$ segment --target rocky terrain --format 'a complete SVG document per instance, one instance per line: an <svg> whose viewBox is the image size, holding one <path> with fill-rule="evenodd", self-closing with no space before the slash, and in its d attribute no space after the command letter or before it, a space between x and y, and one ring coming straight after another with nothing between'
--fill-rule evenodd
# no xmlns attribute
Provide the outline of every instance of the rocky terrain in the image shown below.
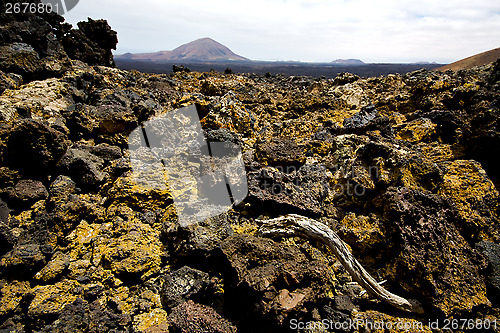
<svg viewBox="0 0 500 333"><path fill-rule="evenodd" d="M114 69L111 52L118 38L105 21L88 20L72 30L58 15L0 15L0 330L19 332L275 332L297 331L320 332L347 332L440 331L448 320L472 319L469 328L500 332L500 229L499 225L500 151L500 61L475 69L441 73L425 71L363 79L346 73L329 80L279 75L269 76L188 72L179 67L172 75L158 75ZM207 138L213 141L231 141L241 145L248 178L249 197L227 213L184 228L179 224L170 191L138 186L132 174L127 142L129 133L150 118L195 103ZM261 221L289 213L300 214L320 221L338 233L366 269L392 293L421 302L424 314L412 314L395 309L365 294L329 250L321 244L297 238L265 238L258 234ZM325 323L358 324L321 327ZM376 326L390 321L392 328ZM461 321L457 331L466 331Z"/></svg>

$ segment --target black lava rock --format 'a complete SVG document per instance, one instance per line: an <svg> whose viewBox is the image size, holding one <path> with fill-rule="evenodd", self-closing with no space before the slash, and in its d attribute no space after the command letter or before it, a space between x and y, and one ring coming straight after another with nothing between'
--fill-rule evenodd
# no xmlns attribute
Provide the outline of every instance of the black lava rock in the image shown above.
<svg viewBox="0 0 500 333"><path fill-rule="evenodd" d="M196 299L200 298L210 282L208 274L204 272L185 266L166 275L165 275L161 297L162 305L166 308L173 308L190 299Z"/></svg>
<svg viewBox="0 0 500 333"><path fill-rule="evenodd" d="M93 20L89 18L87 22L78 22L78 29L72 29L68 34L63 37L62 42L66 51L71 59L77 59L92 65L101 65L111 67L115 67L114 59L110 49L115 49L118 42L117 32L111 29L106 20Z"/></svg>
<svg viewBox="0 0 500 333"><path fill-rule="evenodd" d="M67 148L65 137L61 132L57 131L42 123L31 119L23 119L15 123L11 131L7 141L7 149L8 163L18 170L34 177L40 177L44 174L51 174L55 166L64 154Z"/></svg>
<svg viewBox="0 0 500 333"><path fill-rule="evenodd" d="M496 244L497 243L483 241L476 244L476 248L486 257L488 263L487 272L487 276L488 298L494 305L499 306L500 304L500 245Z"/></svg>
<svg viewBox="0 0 500 333"><path fill-rule="evenodd" d="M48 192L44 185L39 181L24 179L16 184L14 188L10 189L8 192L9 201L12 208L15 208L21 210L29 208L30 206L40 200L44 200L48 198Z"/></svg>

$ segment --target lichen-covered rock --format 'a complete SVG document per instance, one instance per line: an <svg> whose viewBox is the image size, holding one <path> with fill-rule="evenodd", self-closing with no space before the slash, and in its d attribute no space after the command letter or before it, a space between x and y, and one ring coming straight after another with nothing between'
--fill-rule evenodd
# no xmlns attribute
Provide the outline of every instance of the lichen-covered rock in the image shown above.
<svg viewBox="0 0 500 333"><path fill-rule="evenodd" d="M54 280L62 274L64 270L68 268L70 264L70 257L63 253L57 251L47 265L40 270L40 271L35 274L35 279L40 280L45 282L49 282Z"/></svg>
<svg viewBox="0 0 500 333"><path fill-rule="evenodd" d="M97 301L90 303L77 296L73 301L68 303L59 311L57 319L53 323L42 328L40 332L66 332L70 331L99 333L131 331L131 323L130 316L122 313L114 307L102 303ZM41 323L37 326L43 326ZM111 304L115 305L112 301Z"/></svg>
<svg viewBox="0 0 500 333"><path fill-rule="evenodd" d="M79 332L84 332L82 331L90 332L90 328L92 325L92 319L90 315L89 306L87 302L78 297L71 302L65 305L58 313L59 314L57 320L50 325L44 327L41 331L44 332L66 332L70 331Z"/></svg>
<svg viewBox="0 0 500 333"><path fill-rule="evenodd" d="M19 88L22 83L22 76L11 73L7 74L0 70L0 94L4 92L5 90L10 89L15 89Z"/></svg>
<svg viewBox="0 0 500 333"><path fill-rule="evenodd" d="M55 234L51 232L49 228L51 221L50 217L45 210L42 201L32 206L33 210L26 211L16 216L11 217L7 225L7 230L9 231L6 235L10 244L7 246L12 249L0 258L0 275L7 277L16 277L31 278L37 271L43 267L53 254L57 241Z"/></svg>
<svg viewBox="0 0 500 333"><path fill-rule="evenodd" d="M29 306L28 311L28 315L34 320L42 320L47 317L54 316L60 313L67 304L70 304L77 299L79 293L78 288L79 284L75 281L67 280L56 283L55 285L41 286L36 286L33 290L34 297Z"/></svg>
<svg viewBox="0 0 500 333"><path fill-rule="evenodd" d="M7 91L0 96L0 112L3 121L10 123L19 118L32 118L36 120L45 120L50 124L54 124L58 118L64 123L61 113L74 102L70 93L70 86L59 79L54 78L42 81L35 81L23 86L16 90Z"/></svg>
<svg viewBox="0 0 500 333"><path fill-rule="evenodd" d="M105 209L100 204L102 199L99 196L86 194L76 194L68 193L68 196L54 200L49 199L51 218L52 216L53 230L60 236L65 236L71 232L81 221L98 222L103 222L105 213Z"/></svg>
<svg viewBox="0 0 500 333"><path fill-rule="evenodd" d="M128 283L133 283L159 272L161 261L161 245L158 234L150 226L135 219L125 220L117 216L112 222L101 225L96 224L90 225L83 220L68 237L72 245L69 255L73 263L73 267L70 263L69 269L75 277L88 275L92 276L92 271L96 268L101 268L114 274L121 280Z"/></svg>
<svg viewBox="0 0 500 333"><path fill-rule="evenodd" d="M166 275L165 274L162 290L162 303L164 307L171 309L190 299L196 300L197 294L201 294L208 285L209 283L209 276L207 273L185 266Z"/></svg>
<svg viewBox="0 0 500 333"><path fill-rule="evenodd" d="M432 141L432 137L436 132L436 127L438 126L428 119L424 118L421 118L410 122L399 125L400 129L397 131L396 138L398 139L407 141L412 142L420 142L424 141L427 142Z"/></svg>
<svg viewBox="0 0 500 333"><path fill-rule="evenodd" d="M8 316L12 314L13 312L21 310L20 306L22 300L25 295L28 295L31 290L29 281L15 281L9 282L2 280L0 282L0 315L3 318Z"/></svg>
<svg viewBox="0 0 500 333"><path fill-rule="evenodd" d="M185 226L181 226L172 207L170 207L162 218L163 222L161 238L164 242L166 247L175 257L186 258L193 258L200 262L199 267L203 267L205 263L203 261L207 258L211 258L218 257L219 248L226 238L234 234L231 225L231 218L230 214L223 214L207 219L201 223Z"/></svg>
<svg viewBox="0 0 500 333"><path fill-rule="evenodd" d="M59 175L52 183L49 188L49 192L50 196L49 200L53 205L59 201L66 201L71 194L75 194L77 190L76 184L71 178L67 176Z"/></svg>
<svg viewBox="0 0 500 333"><path fill-rule="evenodd" d="M38 244L21 244L14 247L15 248L1 258L0 263L0 268L7 274L20 274L26 277L26 274L31 275L45 265L46 261L46 257Z"/></svg>
<svg viewBox="0 0 500 333"><path fill-rule="evenodd" d="M261 142L256 145L256 153L259 161L265 164L270 165L287 166L291 165L292 166L304 163L304 152L294 140L286 139L273 139L269 142Z"/></svg>
<svg viewBox="0 0 500 333"><path fill-rule="evenodd" d="M168 333L168 325L167 323L168 319L168 315L166 311L162 309L157 308L150 311L150 312L138 315L134 319L134 327L137 331L141 332L150 333Z"/></svg>
<svg viewBox="0 0 500 333"><path fill-rule="evenodd" d="M388 244L387 255L392 258L387 273L391 275L394 281L398 280L403 287L414 295L421 295L421 298L447 315L455 312L462 313L470 312L476 306L488 306L490 303L486 296L486 288L484 279L479 272L484 265L481 259L459 232L455 224L462 223L457 211L443 198L430 193L402 188L391 188L386 192L382 204L384 215L386 234Z"/></svg>
<svg viewBox="0 0 500 333"><path fill-rule="evenodd" d="M444 172L443 183L439 191L440 194L452 200L459 209L460 216L464 219L465 223L458 226L461 230L464 237L474 241L494 239L498 241L500 234L498 223L498 208L499 196L498 191L478 162L471 160L456 160L440 164Z"/></svg>
<svg viewBox="0 0 500 333"><path fill-rule="evenodd" d="M371 216L356 215L355 213L349 213L338 223L342 226L339 232L342 236L342 239L346 241L356 252L367 253L374 253L370 257L375 258L377 254L372 252L376 249L379 249L385 247L385 238L383 226L381 223L380 219L373 215Z"/></svg>
<svg viewBox="0 0 500 333"><path fill-rule="evenodd" d="M150 226L140 223L137 223L124 226L126 229L122 231L124 235L115 239L110 240L105 246L101 246L101 251L103 251L102 264L104 268L109 268L118 277L122 279L135 279L158 273L161 263L161 244L157 236Z"/></svg>
<svg viewBox="0 0 500 333"><path fill-rule="evenodd" d="M5 72L19 74L26 78L27 81L31 81L42 76L42 72L44 69L44 65L38 54L30 45L22 43L14 43L10 45L0 47L0 69Z"/></svg>
<svg viewBox="0 0 500 333"><path fill-rule="evenodd" d="M128 204L127 205L132 208L143 209L150 209L165 208L172 204L173 200L170 192L164 184L160 188L158 185L158 175L150 173L140 173L145 176L139 178L134 172L129 170L122 174L111 184L106 184L106 187L110 186L107 192L111 202ZM164 178L163 173L160 177Z"/></svg>
<svg viewBox="0 0 500 333"><path fill-rule="evenodd" d="M329 172L327 168L320 164L306 164L298 168L294 166L285 165L278 168L270 167L248 172L248 182L249 194L251 198L255 198L264 203L269 205L280 204L284 206L292 207L300 211L307 211L317 215L321 211L329 194Z"/></svg>

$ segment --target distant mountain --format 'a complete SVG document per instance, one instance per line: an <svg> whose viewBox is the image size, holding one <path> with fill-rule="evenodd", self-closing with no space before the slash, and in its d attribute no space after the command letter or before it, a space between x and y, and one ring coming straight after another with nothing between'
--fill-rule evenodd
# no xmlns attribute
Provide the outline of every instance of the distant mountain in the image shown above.
<svg viewBox="0 0 500 333"><path fill-rule="evenodd" d="M454 71L462 69L469 69L474 67L488 64L495 61L500 58L500 47L492 50L488 51L466 58L438 68L436 69L440 71L452 70Z"/></svg>
<svg viewBox="0 0 500 333"><path fill-rule="evenodd" d="M250 60L234 53L227 47L210 38L202 38L180 46L171 51L161 51L153 53L142 53L136 54L128 53L115 56L115 59L132 60L165 61L235 61Z"/></svg>
<svg viewBox="0 0 500 333"><path fill-rule="evenodd" d="M361 65L365 64L364 62L358 59L337 59L331 62L333 64L348 66L353 65Z"/></svg>

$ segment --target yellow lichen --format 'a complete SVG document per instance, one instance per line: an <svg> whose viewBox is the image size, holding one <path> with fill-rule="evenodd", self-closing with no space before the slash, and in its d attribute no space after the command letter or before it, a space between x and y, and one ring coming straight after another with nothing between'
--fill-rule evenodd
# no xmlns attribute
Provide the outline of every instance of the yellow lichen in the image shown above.
<svg viewBox="0 0 500 333"><path fill-rule="evenodd" d="M258 229L258 225L247 222L244 222L246 223L236 224L232 224L231 226L234 232L238 234L244 234L255 235Z"/></svg>
<svg viewBox="0 0 500 333"><path fill-rule="evenodd" d="M443 164L445 171L443 178L443 182L439 189L438 193L451 199L459 210L459 213L471 229L478 232L478 235L468 235L474 237L476 236L484 240L490 240L492 236L498 237L499 235L492 235L489 225L490 221L484 217L481 202L487 202L498 203L499 193L478 162L471 160L457 160ZM496 212L497 203L491 209L492 219L497 220Z"/></svg>
<svg viewBox="0 0 500 333"><path fill-rule="evenodd" d="M430 140L432 136L436 133L436 129L437 125L428 119L422 118L411 122L402 125L402 126L396 135L396 139L403 140L416 143L425 140Z"/></svg>
<svg viewBox="0 0 500 333"><path fill-rule="evenodd" d="M24 295L28 293L31 289L28 281L13 281L6 284L1 288L0 293L0 316L4 316L15 310L19 306L22 299Z"/></svg>
<svg viewBox="0 0 500 333"><path fill-rule="evenodd" d="M136 331L142 332L146 332L149 328L163 324L165 329L169 326L165 323L167 323L168 315L166 311L160 308L155 308L149 312L145 313L135 316L134 321L134 327Z"/></svg>
<svg viewBox="0 0 500 333"><path fill-rule="evenodd" d="M28 314L32 317L38 317L59 314L64 307L76 300L77 296L75 293L79 285L76 281L70 280L65 280L52 285L40 286L33 288L34 297L28 309Z"/></svg>
<svg viewBox="0 0 500 333"><path fill-rule="evenodd" d="M364 247L368 247L379 241L383 238L383 234L378 224L367 216L357 216L353 212L344 217L340 223L346 230L356 238L356 242Z"/></svg>

